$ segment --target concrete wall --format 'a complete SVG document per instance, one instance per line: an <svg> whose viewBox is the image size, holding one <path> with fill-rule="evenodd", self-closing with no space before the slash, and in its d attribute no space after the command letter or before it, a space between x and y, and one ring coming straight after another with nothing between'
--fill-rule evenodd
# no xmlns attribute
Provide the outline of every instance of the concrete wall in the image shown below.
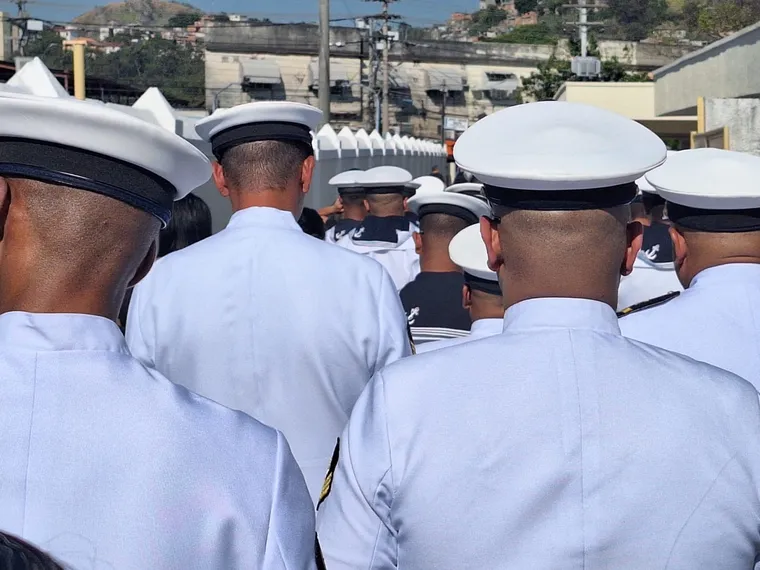
<svg viewBox="0 0 760 570"><path fill-rule="evenodd" d="M0 61L4 61L9 62L13 61L12 42L12 27L9 14L0 11Z"/></svg>
<svg viewBox="0 0 760 570"><path fill-rule="evenodd" d="M701 96L708 98L739 98L760 96L760 75L757 71L757 63L760 59L760 24L757 24L684 57L654 72L655 83L656 111L658 115L681 115L696 114L696 101Z"/></svg>
<svg viewBox="0 0 760 570"><path fill-rule="evenodd" d="M567 82L558 93L557 100L587 104L612 111L632 119L650 118L655 116L655 111L654 83L607 83L585 82Z"/></svg>
<svg viewBox="0 0 760 570"><path fill-rule="evenodd" d="M730 149L760 156L760 100L754 99L706 99L705 104L705 126L708 131L728 126L729 136Z"/></svg>

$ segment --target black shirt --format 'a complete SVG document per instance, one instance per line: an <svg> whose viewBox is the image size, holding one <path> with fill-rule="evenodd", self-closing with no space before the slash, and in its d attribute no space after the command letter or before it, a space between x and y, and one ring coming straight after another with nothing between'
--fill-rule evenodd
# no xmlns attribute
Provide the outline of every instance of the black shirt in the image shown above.
<svg viewBox="0 0 760 570"><path fill-rule="evenodd" d="M401 290L400 295L410 326L414 343L419 344L431 341L462 337L469 333L471 326L469 312L462 307L463 274L456 272L423 272Z"/></svg>

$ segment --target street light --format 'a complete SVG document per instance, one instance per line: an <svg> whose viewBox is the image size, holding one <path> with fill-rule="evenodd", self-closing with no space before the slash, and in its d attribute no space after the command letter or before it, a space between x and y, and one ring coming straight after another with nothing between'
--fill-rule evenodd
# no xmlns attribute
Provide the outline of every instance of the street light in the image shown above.
<svg viewBox="0 0 760 570"><path fill-rule="evenodd" d="M221 93L234 86L238 86L241 84L234 82L229 84L215 93L213 100L212 108L212 112L216 111L219 106L219 97Z"/></svg>

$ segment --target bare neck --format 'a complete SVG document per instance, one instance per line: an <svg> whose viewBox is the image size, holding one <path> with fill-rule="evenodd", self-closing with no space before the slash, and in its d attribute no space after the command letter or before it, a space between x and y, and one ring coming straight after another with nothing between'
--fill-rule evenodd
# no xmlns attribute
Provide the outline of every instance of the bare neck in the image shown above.
<svg viewBox="0 0 760 570"><path fill-rule="evenodd" d="M90 264L77 263L77 260L64 260L60 263L47 263L36 257L32 247L15 247L12 239L5 239L0 260L0 314L15 311L38 313L61 313L84 314L100 316L116 321L127 286L126 282L116 283L108 271Z"/></svg>
<svg viewBox="0 0 760 570"><path fill-rule="evenodd" d="M526 300L541 298L571 298L597 300L617 309L619 278L585 275L581 278L577 275L563 275L559 273L549 276L517 277L507 271L503 277L502 288L505 309Z"/></svg>
<svg viewBox="0 0 760 570"><path fill-rule="evenodd" d="M364 208L360 208L344 207L343 219L351 220L359 222L363 221L366 216L366 211Z"/></svg>
<svg viewBox="0 0 760 570"><path fill-rule="evenodd" d="M448 251L448 242L441 243L430 240L426 240L423 234L423 248L420 257L420 268L422 272L435 272L439 273L450 272L461 272L460 267L453 263L450 258Z"/></svg>
<svg viewBox="0 0 760 570"><path fill-rule="evenodd" d="M273 189L275 190L231 191L229 195L233 211L234 212L253 207L266 207L291 212L295 218L299 218L302 207L301 193L297 193L291 190L283 189Z"/></svg>

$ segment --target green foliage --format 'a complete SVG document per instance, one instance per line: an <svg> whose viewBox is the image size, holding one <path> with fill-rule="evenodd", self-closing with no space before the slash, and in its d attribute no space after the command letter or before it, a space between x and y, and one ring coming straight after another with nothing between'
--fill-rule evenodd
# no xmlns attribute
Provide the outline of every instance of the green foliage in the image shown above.
<svg viewBox="0 0 760 570"><path fill-rule="evenodd" d="M169 100L185 102L188 107L202 107L205 103L205 72L202 50L159 38L153 38L133 43L127 42L119 51L108 54L97 52L89 52L86 62L86 69L88 76L110 80L140 91L152 87L158 87ZM27 55L40 57L50 69L70 70L72 66L71 52L63 51L61 37L52 32L43 32L27 44L25 51Z"/></svg>
<svg viewBox="0 0 760 570"><path fill-rule="evenodd" d="M176 27L181 28L185 28L192 25L201 18L203 14L199 12L194 13L182 13L171 16L169 19L166 27L172 28Z"/></svg>
<svg viewBox="0 0 760 570"><path fill-rule="evenodd" d="M602 13L605 17L613 22L611 29L614 35L621 39L632 41L638 41L646 38L659 25L665 21L668 10L667 0L608 0L606 10Z"/></svg>
<svg viewBox="0 0 760 570"><path fill-rule="evenodd" d="M522 26L515 28L509 33L500 35L492 39L483 39L486 41L501 43L527 44L535 44L552 45L556 44L558 37L544 22L539 24Z"/></svg>
<svg viewBox="0 0 760 570"><path fill-rule="evenodd" d="M682 13L684 25L689 32L698 37L703 37L709 39L718 39L747 26L754 24L760 19L760 0L687 0L684 5Z"/></svg>
<svg viewBox="0 0 760 570"><path fill-rule="evenodd" d="M469 30L471 35L478 36L482 35L507 18L507 13L504 11L494 6L490 6L486 9L473 14L472 23Z"/></svg>
<svg viewBox="0 0 760 570"><path fill-rule="evenodd" d="M578 79L572 74L570 62L552 56L549 60L538 65L538 70L522 80L521 94L526 95L537 101L553 100L563 83ZM643 82L651 80L647 74L627 71L617 58L612 58L611 60L603 61L600 75L595 81L608 82Z"/></svg>
<svg viewBox="0 0 760 570"><path fill-rule="evenodd" d="M537 0L515 0L515 7L519 14L525 14L534 11L538 11L539 1Z"/></svg>

